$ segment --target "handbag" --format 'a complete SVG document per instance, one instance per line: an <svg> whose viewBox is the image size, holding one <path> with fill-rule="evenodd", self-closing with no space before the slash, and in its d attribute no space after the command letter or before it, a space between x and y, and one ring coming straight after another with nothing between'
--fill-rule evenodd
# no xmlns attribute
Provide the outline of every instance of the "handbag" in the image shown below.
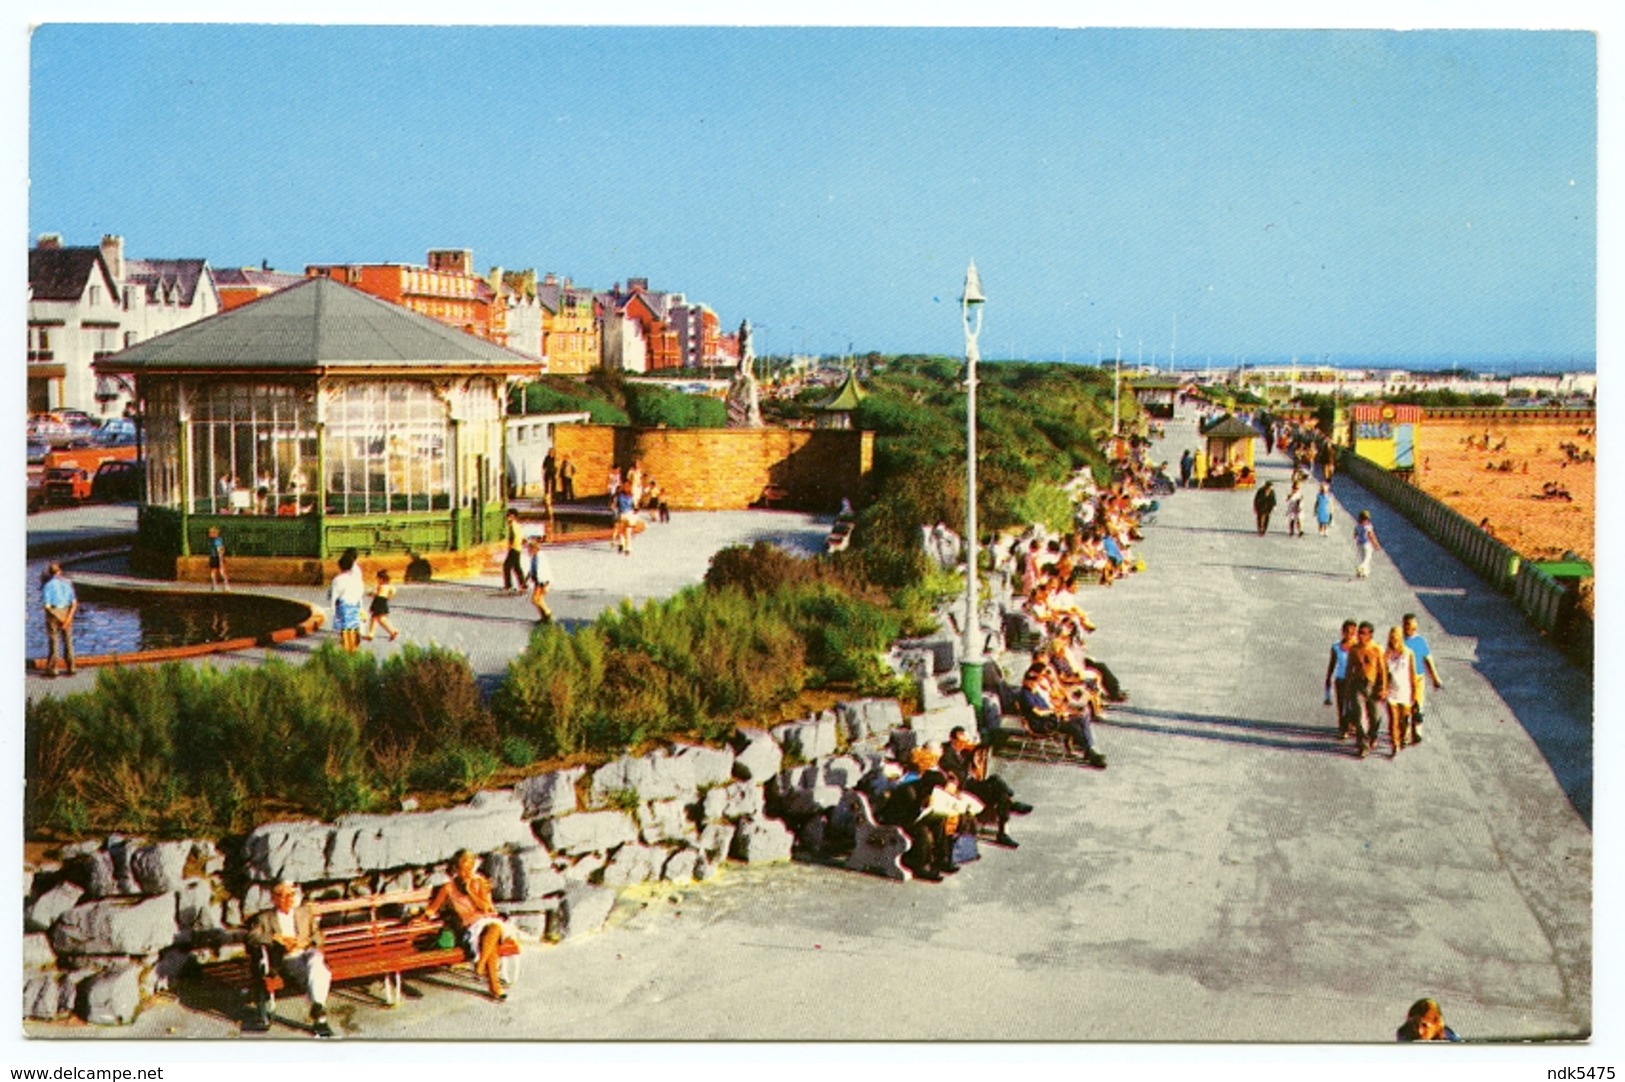
<svg viewBox="0 0 1625 1082"><path fill-rule="evenodd" d="M457 947L457 941L455 933L449 927L441 930L436 941L436 946L440 949L451 949Z"/></svg>
<svg viewBox="0 0 1625 1082"><path fill-rule="evenodd" d="M971 833L954 834L952 838L951 856L952 862L957 865L968 863L979 859L980 855L976 836Z"/></svg>

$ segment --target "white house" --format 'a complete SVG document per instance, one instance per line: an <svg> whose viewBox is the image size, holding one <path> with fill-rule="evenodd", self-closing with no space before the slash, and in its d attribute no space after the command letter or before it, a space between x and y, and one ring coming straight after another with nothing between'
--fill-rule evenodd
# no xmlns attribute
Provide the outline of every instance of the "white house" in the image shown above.
<svg viewBox="0 0 1625 1082"><path fill-rule="evenodd" d="M123 377L96 377L91 363L130 346L220 312L222 302L206 259L125 260L122 237L107 235L97 247L63 247L59 234L44 234L29 254L27 391L29 411L76 409L101 417L119 417L133 397L133 388Z"/></svg>

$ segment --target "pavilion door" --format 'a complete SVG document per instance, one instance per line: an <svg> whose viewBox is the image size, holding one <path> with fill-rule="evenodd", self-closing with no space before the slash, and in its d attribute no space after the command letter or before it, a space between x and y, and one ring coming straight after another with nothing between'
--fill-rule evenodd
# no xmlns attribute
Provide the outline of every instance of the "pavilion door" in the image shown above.
<svg viewBox="0 0 1625 1082"><path fill-rule="evenodd" d="M1395 426L1394 449L1394 469L1413 469L1415 445L1414 440L1414 427L1410 424L1399 424Z"/></svg>
<svg viewBox="0 0 1625 1082"><path fill-rule="evenodd" d="M485 543L484 530L485 509L490 497L490 483L487 456L482 454L475 456L476 482L476 494L472 526L472 542L477 545Z"/></svg>

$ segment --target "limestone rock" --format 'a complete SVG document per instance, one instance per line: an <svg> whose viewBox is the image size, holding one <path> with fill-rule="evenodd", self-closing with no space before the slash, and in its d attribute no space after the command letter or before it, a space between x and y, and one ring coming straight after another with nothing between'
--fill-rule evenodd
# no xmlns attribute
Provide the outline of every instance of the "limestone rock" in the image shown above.
<svg viewBox="0 0 1625 1082"><path fill-rule="evenodd" d="M753 818L739 824L732 846L731 853L737 859L747 863L767 863L788 861L791 856L794 838L790 831L780 822L764 818Z"/></svg>
<svg viewBox="0 0 1625 1082"><path fill-rule="evenodd" d="M164 895L132 903L121 900L104 900L78 906L66 913L56 924L52 932L52 944L57 953L80 956L117 954L138 955L157 951L172 944L176 937L176 903L173 895Z"/></svg>
<svg viewBox="0 0 1625 1082"><path fill-rule="evenodd" d="M593 773L592 800L595 806L602 806L612 793L634 791L642 801L670 799L692 800L697 790L696 777L696 758L692 756L672 757L659 750L640 757L624 756L609 763Z"/></svg>
<svg viewBox="0 0 1625 1082"><path fill-rule="evenodd" d="M358 815L341 817L334 825L331 848L325 874L317 878L343 879L378 871L443 864L463 849L478 853L533 845L535 841L524 815L524 803L518 794L507 790L478 793L467 805L434 811L391 815Z"/></svg>
<svg viewBox="0 0 1625 1082"><path fill-rule="evenodd" d="M641 804L637 813L642 841L646 844L657 844L661 842L691 840L695 837L695 828L688 818L685 805L682 800L671 799Z"/></svg>
<svg viewBox="0 0 1625 1082"><path fill-rule="evenodd" d="M771 732L787 756L809 762L834 753L836 749L836 724L834 712L826 711L816 717L775 727Z"/></svg>
<svg viewBox="0 0 1625 1082"><path fill-rule="evenodd" d="M128 1025L134 1020L141 1003L142 967L131 962L109 968L89 980L83 993L86 1021L98 1025Z"/></svg>
<svg viewBox="0 0 1625 1082"><path fill-rule="evenodd" d="M33 933L22 936L22 965L25 970L33 969L54 968L56 963L55 954L50 945L49 937L42 933Z"/></svg>
<svg viewBox="0 0 1625 1082"><path fill-rule="evenodd" d="M953 727L963 726L972 740L979 739L978 720L976 710L961 698L950 704L912 716L909 720L909 729L915 733L918 744L930 743L945 744Z"/></svg>
<svg viewBox="0 0 1625 1082"><path fill-rule="evenodd" d="M840 755L827 758L818 763L819 770L818 777L821 784L847 789L855 787L867 772L867 768L863 761L852 755Z"/></svg>
<svg viewBox="0 0 1625 1082"><path fill-rule="evenodd" d="M614 890L580 884L567 887L555 921L554 934L562 941L600 930L607 920L613 908L617 896Z"/></svg>
<svg viewBox="0 0 1625 1082"><path fill-rule="evenodd" d="M244 855L247 873L254 880L273 883L283 878L298 883L322 879L327 875L327 853L333 832L326 825L312 821L284 821L264 824L250 833L244 844Z"/></svg>
<svg viewBox="0 0 1625 1082"><path fill-rule="evenodd" d="M564 878L552 868L552 856L544 846L534 845L514 852L494 854L487 860L492 868L493 897L496 901L504 903L522 903L541 898L564 887Z"/></svg>
<svg viewBox="0 0 1625 1082"><path fill-rule="evenodd" d="M46 932L65 914L79 904L85 893L81 887L69 881L64 880L42 894L27 907L25 913L25 928L30 931Z"/></svg>
<svg viewBox="0 0 1625 1082"><path fill-rule="evenodd" d="M735 754L734 775L741 780L765 782L780 770L784 754L770 734L762 730L741 728L735 736Z"/></svg>
<svg viewBox="0 0 1625 1082"><path fill-rule="evenodd" d="M569 814L579 809L575 786L585 774L585 768L577 767L528 777L515 786L523 805L523 815L527 820Z"/></svg>
<svg viewBox="0 0 1625 1082"><path fill-rule="evenodd" d="M572 854L578 854L593 851L605 851L638 838L638 829L630 816L620 811L600 811L596 812L581 812L538 821L538 832L544 842L554 851Z"/></svg>
<svg viewBox="0 0 1625 1082"><path fill-rule="evenodd" d="M849 744L855 744L872 737L883 737L904 723L901 708L895 699L868 698L841 703L836 708L837 721L845 730Z"/></svg>
<svg viewBox="0 0 1625 1082"><path fill-rule="evenodd" d="M222 927L220 910L214 896L211 882L205 879L191 878L183 880L176 894L176 924L183 933L209 933L219 931Z"/></svg>
<svg viewBox="0 0 1625 1082"><path fill-rule="evenodd" d="M695 869L700 856L699 852L692 848L682 848L671 854L661 872L660 878L664 881L679 883L686 883L695 880Z"/></svg>
<svg viewBox="0 0 1625 1082"><path fill-rule="evenodd" d="M639 884L658 878L667 856L666 850L656 847L643 846L635 843L629 843L620 847L613 855L603 872L602 881L605 886L615 887Z"/></svg>
<svg viewBox="0 0 1625 1082"><path fill-rule="evenodd" d="M685 745L674 749L673 760L687 760L691 768L695 789L726 783L733 778L734 753L725 748L715 748L697 745Z"/></svg>
<svg viewBox="0 0 1625 1082"><path fill-rule="evenodd" d="M707 824L700 834L697 847L706 861L716 863L726 859L732 848L737 829L733 824L722 821L716 821Z"/></svg>
<svg viewBox="0 0 1625 1082"><path fill-rule="evenodd" d="M193 849L190 841L158 842L131 851L129 859L131 874L140 893L149 896L171 893L180 888L187 859Z"/></svg>
<svg viewBox="0 0 1625 1082"><path fill-rule="evenodd" d="M607 863L607 858L601 853L594 852L586 854L563 869L561 875L567 887L572 885L587 884Z"/></svg>
<svg viewBox="0 0 1625 1082"><path fill-rule="evenodd" d="M75 997L75 986L67 973L51 970L26 976L23 983L23 1013L25 1018L39 1020L54 1020L65 1016L72 1011Z"/></svg>
<svg viewBox="0 0 1625 1082"><path fill-rule="evenodd" d="M784 815L795 822L816 815L837 805L847 791L837 786L814 785L809 787L795 789L781 794L778 804Z"/></svg>
<svg viewBox="0 0 1625 1082"><path fill-rule="evenodd" d="M740 819L760 814L765 806L764 786L741 781L711 789L706 794L702 804L702 816L705 822L712 823L724 819Z"/></svg>

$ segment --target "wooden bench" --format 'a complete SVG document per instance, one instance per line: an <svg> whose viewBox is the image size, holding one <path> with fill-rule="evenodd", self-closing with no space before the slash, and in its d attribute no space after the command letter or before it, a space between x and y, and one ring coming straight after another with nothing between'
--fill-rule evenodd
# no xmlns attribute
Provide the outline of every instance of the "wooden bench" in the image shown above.
<svg viewBox="0 0 1625 1082"><path fill-rule="evenodd" d="M472 962L460 944L443 948L438 941L448 927L438 915L423 911L433 892L428 888L348 899L314 902L309 904L323 935L322 953L335 985L346 982L383 980L385 1005L394 1006L400 1001L403 975ZM276 995L286 984L280 975L272 971L259 980L263 988L256 989L252 959L246 956L211 966L211 975L234 987L264 993L270 1010L274 1011ZM519 955L518 943L504 939L499 950L504 959Z"/></svg>

